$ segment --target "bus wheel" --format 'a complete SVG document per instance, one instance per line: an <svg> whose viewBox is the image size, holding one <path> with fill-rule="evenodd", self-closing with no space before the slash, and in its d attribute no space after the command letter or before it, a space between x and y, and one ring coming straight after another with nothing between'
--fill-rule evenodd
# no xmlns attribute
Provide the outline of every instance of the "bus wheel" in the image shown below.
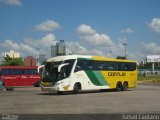
<svg viewBox="0 0 160 120"><path fill-rule="evenodd" d="M81 84L80 83L76 83L73 88L73 93L75 94L79 93L79 92L81 89Z"/></svg>
<svg viewBox="0 0 160 120"><path fill-rule="evenodd" d="M122 83L120 82L118 82L116 86L116 90L119 91L123 90L122 89Z"/></svg>
<svg viewBox="0 0 160 120"><path fill-rule="evenodd" d="M128 88L128 83L126 82L124 82L122 87L122 91L126 91Z"/></svg>

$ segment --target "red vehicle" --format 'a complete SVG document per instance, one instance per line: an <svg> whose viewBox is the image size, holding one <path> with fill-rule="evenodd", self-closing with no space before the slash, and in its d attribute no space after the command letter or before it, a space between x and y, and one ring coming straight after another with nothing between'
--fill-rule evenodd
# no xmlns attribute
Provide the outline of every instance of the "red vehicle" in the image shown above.
<svg viewBox="0 0 160 120"><path fill-rule="evenodd" d="M37 83L36 82L41 80L41 74L38 73L37 68L36 66L32 67L31 65L31 67L25 66L3 66L5 67L1 67L0 70L0 77L3 81L3 83L4 87L8 87L23 86L31 86L35 84L33 83Z"/></svg>

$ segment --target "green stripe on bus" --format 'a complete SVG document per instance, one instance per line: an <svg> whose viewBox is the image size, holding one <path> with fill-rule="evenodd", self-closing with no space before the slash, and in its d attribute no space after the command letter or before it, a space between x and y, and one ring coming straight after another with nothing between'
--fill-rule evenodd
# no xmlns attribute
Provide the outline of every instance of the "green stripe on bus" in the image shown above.
<svg viewBox="0 0 160 120"><path fill-rule="evenodd" d="M93 72L97 79L101 84L101 85L105 86L103 85L108 85L104 77L101 73L100 71L95 71Z"/></svg>
<svg viewBox="0 0 160 120"><path fill-rule="evenodd" d="M89 78L92 83L97 86L102 86L102 85L98 80L96 76L93 71L85 71L85 72Z"/></svg>

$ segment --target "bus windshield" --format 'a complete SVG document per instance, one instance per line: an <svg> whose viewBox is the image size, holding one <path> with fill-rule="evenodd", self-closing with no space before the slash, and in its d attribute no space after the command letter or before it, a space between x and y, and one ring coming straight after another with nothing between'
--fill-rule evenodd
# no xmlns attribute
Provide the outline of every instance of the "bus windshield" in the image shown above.
<svg viewBox="0 0 160 120"><path fill-rule="evenodd" d="M70 74L75 60L67 60L63 62L62 61L56 62L47 62L45 65L44 71L43 72L42 81L45 82L52 82L54 84L58 81L63 79L69 77ZM61 65L63 64L65 65L61 67L60 71L58 71L58 67ZM65 64L66 63L68 64Z"/></svg>

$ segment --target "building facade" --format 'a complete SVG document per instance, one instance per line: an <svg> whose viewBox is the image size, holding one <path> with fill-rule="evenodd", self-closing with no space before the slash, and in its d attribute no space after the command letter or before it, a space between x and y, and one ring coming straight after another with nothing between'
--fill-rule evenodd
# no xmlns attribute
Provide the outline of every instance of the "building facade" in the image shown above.
<svg viewBox="0 0 160 120"><path fill-rule="evenodd" d="M8 54L9 57L14 58L19 58L20 57L20 53L13 50L10 50L10 52L6 52L5 54L5 58Z"/></svg>
<svg viewBox="0 0 160 120"><path fill-rule="evenodd" d="M55 44L57 45L52 45L51 48L51 57L59 56L66 55L66 46L64 42L64 40L60 40L60 41Z"/></svg>
<svg viewBox="0 0 160 120"><path fill-rule="evenodd" d="M25 58L24 61L25 66L36 66L37 62L36 63L36 58L33 57L33 56L29 56Z"/></svg>
<svg viewBox="0 0 160 120"><path fill-rule="evenodd" d="M43 64L46 60L45 54L41 53L39 55L39 59L38 60L39 64Z"/></svg>

